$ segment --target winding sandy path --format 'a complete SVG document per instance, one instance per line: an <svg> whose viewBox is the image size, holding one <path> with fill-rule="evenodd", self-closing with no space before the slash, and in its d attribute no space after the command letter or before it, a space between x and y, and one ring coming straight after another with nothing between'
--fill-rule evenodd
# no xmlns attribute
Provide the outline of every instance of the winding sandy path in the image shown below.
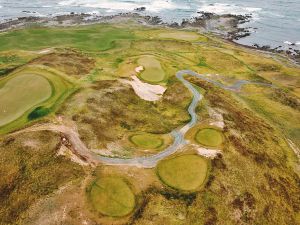
<svg viewBox="0 0 300 225"><path fill-rule="evenodd" d="M235 91L239 91L243 85L248 84L253 84L267 86L273 86L270 84L254 82L243 80L239 81L234 84L230 86L226 86L219 82L210 79L203 75L201 75L189 70L183 70L176 73L176 76L189 90L192 93L193 97L192 101L188 109L191 119L189 123L182 127L174 130L169 134L174 138L174 142L169 147L155 155L144 157L139 157L127 159L128 158L114 158L103 156L98 155L89 150L80 138L78 132L74 129L63 125L47 124L33 126L29 128L13 133L12 135L24 132L40 131L44 131L46 130L64 134L72 146L72 152L83 160L91 165L95 165L99 163L110 165L124 165L140 167L145 168L151 168L155 167L158 162L163 159L175 153L186 144L184 137L187 131L196 125L198 119L195 111L198 104L202 99L203 97L194 87L191 83L184 79L184 75L190 75L214 84L215 85L226 90Z"/></svg>

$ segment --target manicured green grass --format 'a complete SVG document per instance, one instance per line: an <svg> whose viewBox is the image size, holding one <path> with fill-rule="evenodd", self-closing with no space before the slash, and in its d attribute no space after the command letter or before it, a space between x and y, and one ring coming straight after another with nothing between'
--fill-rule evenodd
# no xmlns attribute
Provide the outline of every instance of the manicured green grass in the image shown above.
<svg viewBox="0 0 300 225"><path fill-rule="evenodd" d="M161 138L157 135L150 134L148 133L143 133L145 134L140 134L134 135L130 137L130 141L136 145L136 146L149 149L153 149L158 148L163 145L164 142L162 138Z"/></svg>
<svg viewBox="0 0 300 225"><path fill-rule="evenodd" d="M159 163L157 167L157 173L161 180L167 185L173 188L184 191L194 191L198 189L204 182L207 176L208 166L207 161L199 156L195 155L184 155L182 156L177 156L177 157L165 160Z"/></svg>
<svg viewBox="0 0 300 225"><path fill-rule="evenodd" d="M89 198L91 202L94 209L98 212L104 215L114 217L118 217L125 216L132 212L135 206L135 196L130 188L123 179L115 177L107 177L105 178L101 178L95 181L91 188L89 194Z"/></svg>
<svg viewBox="0 0 300 225"><path fill-rule="evenodd" d="M6 82L0 86L0 103L1 107L0 114L0 126L3 126L13 121L21 116L28 110L34 106L50 98L52 93L52 89L51 85L48 80L44 77L36 74L21 74L18 76L14 77Z"/></svg>
<svg viewBox="0 0 300 225"><path fill-rule="evenodd" d="M216 147L220 146L223 142L223 136L221 132L215 129L211 128L206 128L198 131L195 137L196 141L200 144L211 147Z"/></svg>
<svg viewBox="0 0 300 225"><path fill-rule="evenodd" d="M126 40L135 38L133 35L128 29L118 28L101 24L102 25L95 25L82 27L68 28L36 28L26 29L0 34L0 51L15 49L26 50L36 50L45 48L50 47L72 47L93 52L106 50L114 47L118 40Z"/></svg>
<svg viewBox="0 0 300 225"><path fill-rule="evenodd" d="M143 80L154 83L160 82L164 80L165 78L165 73L161 66L161 64L155 57L151 56L143 56L138 60L138 64L143 66L145 69L146 70L142 72L140 76Z"/></svg>
<svg viewBox="0 0 300 225"><path fill-rule="evenodd" d="M0 80L0 133L6 133L22 126L31 120L44 116L55 110L57 105L63 101L67 96L75 90L75 86L71 80L59 72L47 67L39 66L29 66L16 71ZM45 110L36 110L39 109L47 109L47 114Z"/></svg>

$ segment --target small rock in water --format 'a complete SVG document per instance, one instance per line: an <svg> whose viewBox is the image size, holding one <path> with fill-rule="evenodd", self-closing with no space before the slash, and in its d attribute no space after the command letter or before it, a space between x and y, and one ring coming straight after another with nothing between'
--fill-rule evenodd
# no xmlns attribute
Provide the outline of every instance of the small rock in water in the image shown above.
<svg viewBox="0 0 300 225"><path fill-rule="evenodd" d="M135 8L135 11L137 11L141 12L146 10L146 7L138 7L140 8Z"/></svg>

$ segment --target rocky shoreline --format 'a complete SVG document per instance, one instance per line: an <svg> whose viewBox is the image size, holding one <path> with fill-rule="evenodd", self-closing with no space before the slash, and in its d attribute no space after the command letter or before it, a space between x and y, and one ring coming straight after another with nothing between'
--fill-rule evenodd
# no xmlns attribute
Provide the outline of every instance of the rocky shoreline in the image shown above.
<svg viewBox="0 0 300 225"><path fill-rule="evenodd" d="M158 26L163 26L175 28L194 28L198 29L202 32L207 32L212 33L222 38L230 41L238 45L236 41L247 36L251 35L251 29L256 29L251 27L241 27L240 25L249 22L251 18L251 14L247 15L236 15L228 14L220 15L212 13L202 12L198 12L196 17L184 20L180 23L167 23L157 16L143 16L137 13L122 13L110 16L102 16L95 14L78 13L73 13L62 15L46 17L35 17L37 16L21 17L1 22L0 23L0 32L4 32L15 29L20 29L28 27L36 27L43 26L47 27L60 26L64 27L67 26L86 25L90 24L101 23L121 22L130 18L136 20L143 25ZM281 45L273 49L269 46L264 46L257 44L251 45L253 46L243 45L244 47L276 53L283 53L296 62L300 64L300 51L291 47L288 49L283 49ZM135 11L144 11L144 9L138 9Z"/></svg>

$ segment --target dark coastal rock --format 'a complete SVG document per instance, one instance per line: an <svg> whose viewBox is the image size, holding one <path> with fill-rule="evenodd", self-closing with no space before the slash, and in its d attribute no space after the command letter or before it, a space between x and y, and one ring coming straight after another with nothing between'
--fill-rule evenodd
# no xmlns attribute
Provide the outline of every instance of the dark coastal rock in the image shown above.
<svg viewBox="0 0 300 225"><path fill-rule="evenodd" d="M205 31L212 32L218 34L227 39L232 40L237 40L248 36L251 34L250 29L245 27L241 28L239 25L249 22L252 17L252 14L242 15L236 15L228 14L220 15L208 12L198 11L199 16L193 18L189 20L183 20L181 24L182 27L198 27L204 29Z"/></svg>
<svg viewBox="0 0 300 225"><path fill-rule="evenodd" d="M169 25L169 26L173 28L180 28L180 25L176 22L174 22Z"/></svg>
<svg viewBox="0 0 300 225"><path fill-rule="evenodd" d="M138 7L140 8L136 8L133 10L140 12L142 12L146 10L146 7Z"/></svg>
<svg viewBox="0 0 300 225"><path fill-rule="evenodd" d="M145 18L150 25L155 25L162 24L162 19L160 17L156 16L145 16Z"/></svg>

